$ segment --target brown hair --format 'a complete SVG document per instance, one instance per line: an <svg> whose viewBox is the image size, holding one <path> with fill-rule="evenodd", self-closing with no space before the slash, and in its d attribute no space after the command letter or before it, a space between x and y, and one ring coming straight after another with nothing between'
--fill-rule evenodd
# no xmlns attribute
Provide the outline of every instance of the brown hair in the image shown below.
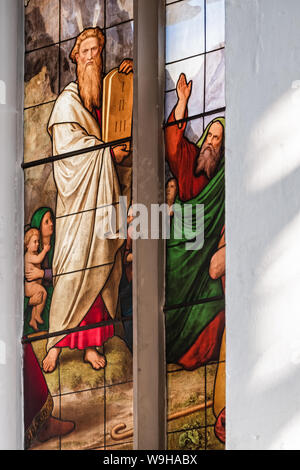
<svg viewBox="0 0 300 470"><path fill-rule="evenodd" d="M74 46L70 54L70 58L73 63L76 64L76 56L79 52L80 46L82 42L86 39L93 37L95 37L99 40L100 53L102 52L105 42L105 38L103 33L99 27L94 27L96 28L88 28L84 30L78 35Z"/></svg>
<svg viewBox="0 0 300 470"><path fill-rule="evenodd" d="M31 239L34 235L38 235L39 238L40 236L40 234L39 230L35 228L31 228L25 233L24 240L24 248L25 252L27 251L28 245Z"/></svg>

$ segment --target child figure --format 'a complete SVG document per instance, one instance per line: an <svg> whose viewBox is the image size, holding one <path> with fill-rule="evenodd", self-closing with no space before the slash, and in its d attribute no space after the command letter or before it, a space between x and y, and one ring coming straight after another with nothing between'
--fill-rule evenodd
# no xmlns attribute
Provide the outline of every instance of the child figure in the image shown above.
<svg viewBox="0 0 300 470"><path fill-rule="evenodd" d="M37 323L43 324L43 321L41 317L46 301L47 293L45 289L42 285L42 280L38 280L30 282L25 280L25 293L26 297L29 297L29 305L33 306L31 318L29 325L36 331L38 331L38 327ZM40 237L39 229L33 228L27 231L24 238L25 258L25 272L33 266L39 268L51 246L46 244L40 254L38 252Z"/></svg>
<svg viewBox="0 0 300 470"><path fill-rule="evenodd" d="M166 201L168 205L170 218L171 217L174 216L173 206L178 190L178 186L177 182L175 178L172 178L168 180L166 187Z"/></svg>

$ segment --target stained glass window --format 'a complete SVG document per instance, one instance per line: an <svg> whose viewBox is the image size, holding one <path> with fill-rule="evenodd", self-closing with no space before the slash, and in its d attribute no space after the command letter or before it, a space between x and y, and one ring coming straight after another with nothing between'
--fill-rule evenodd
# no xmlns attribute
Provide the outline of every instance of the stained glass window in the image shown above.
<svg viewBox="0 0 300 470"><path fill-rule="evenodd" d="M25 277L24 316L24 395L25 447L32 449L77 449L132 449L133 443L132 315L132 247L129 238L115 236L121 226L118 217L115 226L112 217L119 207L121 196L127 197L124 207L125 219L131 202L132 157L131 138L133 76L133 0L26 0L25 5L25 46L24 150L25 210L24 257ZM120 439L118 433L119 423L125 423L127 434Z"/></svg>
<svg viewBox="0 0 300 470"><path fill-rule="evenodd" d="M130 234L132 189L133 27L133 0L26 0L25 5L25 24L24 173L25 188L24 253L24 397L25 447L32 449L116 450L133 448L133 359L132 238ZM224 0L166 0L166 48L164 108L165 162L166 196L171 222L171 236L166 245L165 302L168 409L167 444L169 449L180 450L224 449L225 438L225 306L224 136L225 132ZM130 226L122 233L124 218ZM190 216L185 217L186 209L191 209Z"/></svg>
<svg viewBox="0 0 300 470"><path fill-rule="evenodd" d="M225 116L224 35L224 0L166 0L166 76L165 99L166 198L173 219L171 225L171 236L166 245L166 295L165 304L168 405L168 448L174 450L193 450L224 449L225 439L225 311L224 293L225 285L224 149ZM198 206L203 206L204 216L193 215L189 218L185 213L187 208L196 210ZM189 242L195 243L199 234L203 235L202 243L188 249ZM177 229L178 219L181 225ZM175 236L178 229L180 236Z"/></svg>

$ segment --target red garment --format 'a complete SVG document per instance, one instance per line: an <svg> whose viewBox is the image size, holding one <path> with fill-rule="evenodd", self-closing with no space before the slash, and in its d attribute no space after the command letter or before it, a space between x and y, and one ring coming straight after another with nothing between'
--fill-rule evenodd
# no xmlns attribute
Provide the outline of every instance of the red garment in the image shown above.
<svg viewBox="0 0 300 470"><path fill-rule="evenodd" d="M226 409L224 408L219 415L216 422L215 427L215 434L219 440L223 443L225 443L226 439L226 417L225 419L226 414L225 411Z"/></svg>
<svg viewBox="0 0 300 470"><path fill-rule="evenodd" d="M68 347L71 349L85 349L88 347L101 346L106 341L114 335L114 329L113 325L108 325L88 330L81 331L69 334L62 340L56 344L56 347ZM101 294L99 294L89 311L80 324L80 327L110 320L110 317L102 298Z"/></svg>
<svg viewBox="0 0 300 470"><path fill-rule="evenodd" d="M198 195L205 187L209 181L206 175L202 172L198 177L194 174L196 159L199 153L199 149L196 145L185 138L184 134L186 127L186 123L183 123L181 128L179 128L178 124L166 127L165 132L166 157L170 167L171 171L176 178L178 183L179 196L182 201L186 201L191 199ZM175 111L173 110L168 120L168 124L175 121Z"/></svg>
<svg viewBox="0 0 300 470"><path fill-rule="evenodd" d="M221 311L207 326L198 337L197 339L187 352L179 359L178 363L188 370L193 370L212 361L217 361L219 358L221 343L225 325L225 311Z"/></svg>
<svg viewBox="0 0 300 470"><path fill-rule="evenodd" d="M25 344L24 347L23 363L24 383L24 418L25 430L27 430L33 422L35 417L36 418L46 403L49 393L47 385L40 367L32 348L32 344Z"/></svg>

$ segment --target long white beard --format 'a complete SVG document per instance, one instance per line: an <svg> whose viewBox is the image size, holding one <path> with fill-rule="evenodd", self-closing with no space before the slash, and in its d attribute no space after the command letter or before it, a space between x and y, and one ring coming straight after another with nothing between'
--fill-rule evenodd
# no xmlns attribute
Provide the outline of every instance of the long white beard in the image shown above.
<svg viewBox="0 0 300 470"><path fill-rule="evenodd" d="M200 154L197 160L195 171L196 176L197 175L204 171L208 178L209 179L211 179L214 175L218 164L220 160L220 152L217 153L212 147L208 146L207 146L202 150L201 150Z"/></svg>

